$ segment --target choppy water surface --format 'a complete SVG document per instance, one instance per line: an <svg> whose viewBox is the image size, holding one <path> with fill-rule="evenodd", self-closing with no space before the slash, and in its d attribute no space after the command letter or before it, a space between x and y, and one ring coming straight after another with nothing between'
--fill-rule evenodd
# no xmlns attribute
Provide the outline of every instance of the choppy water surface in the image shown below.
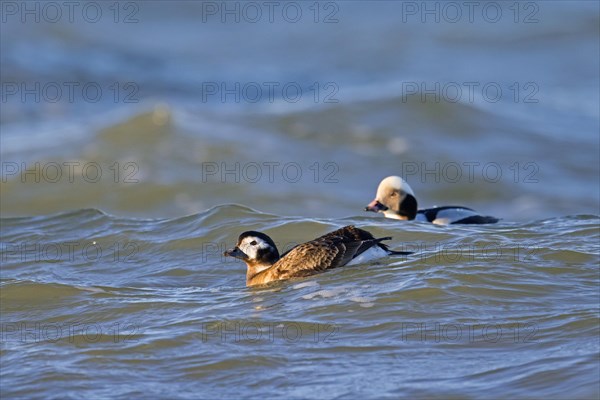
<svg viewBox="0 0 600 400"><path fill-rule="evenodd" d="M71 395L124 397L147 395L192 398L235 398L241 394L272 397L282 392L293 398L343 397L360 395L368 397L499 397L595 398L598 394L598 265L599 217L584 215L488 227L437 227L421 224L403 224L361 217L328 220L272 216L234 205L217 207L204 213L174 219L140 220L111 216L92 209L41 217L3 219L2 338L3 390L6 395L56 397ZM252 289L245 287L245 265L221 257L221 249L233 246L241 227L268 231L282 248L351 222L376 234L393 236L393 248L418 250L415 255L337 270L309 278Z"/></svg>
<svg viewBox="0 0 600 400"><path fill-rule="evenodd" d="M0 390L2 398L394 398L598 398L600 394L599 290L600 226L599 7L597 2L497 2L503 13L496 23L477 9L473 19L454 22L448 8L438 22L420 16L421 2L321 2L316 24L313 3L299 3L304 17L295 24L276 16L274 22L221 22L221 14L206 15L212 2L122 2L118 21L135 12L136 23L117 23L107 2L97 24L84 20L31 23L7 13L0 37L2 70L0 220ZM245 287L245 265L221 255L244 229L266 231L283 249L351 223L380 236L392 236L391 247L416 254L327 272L318 276L251 289ZM439 204L463 204L503 219L498 225L445 227L391 221L361 211L374 195L378 180L392 173L405 175L423 207ZM96 84L104 93L96 102L76 91L73 100L48 101L54 92L23 95L14 89L65 83ZM303 90L298 102L279 91L253 101L252 91L229 96L209 95L214 88L265 87L273 82ZM337 23L321 23L330 15Z"/></svg>

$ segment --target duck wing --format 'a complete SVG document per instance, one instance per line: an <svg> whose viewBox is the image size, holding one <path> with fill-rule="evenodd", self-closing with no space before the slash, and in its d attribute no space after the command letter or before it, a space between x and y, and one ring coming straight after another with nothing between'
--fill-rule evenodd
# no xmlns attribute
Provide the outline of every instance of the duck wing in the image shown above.
<svg viewBox="0 0 600 400"><path fill-rule="evenodd" d="M325 239L330 237L341 236L348 240L364 241L362 245L357 251L354 257L358 256L375 245L376 245L386 251L390 255L408 255L413 254L413 252L407 251L398 251L390 250L388 246L381 241L392 240L392 237L385 237L376 239L370 232L356 227L352 225L349 225L327 234L318 239Z"/></svg>
<svg viewBox="0 0 600 400"><path fill-rule="evenodd" d="M377 245L383 239L351 240L343 236L335 236L328 234L311 241L297 246L291 250L271 267L261 272L252 278L252 284L258 284L275 280L281 280L308 276L328 270L346 265L355 257L373 246Z"/></svg>

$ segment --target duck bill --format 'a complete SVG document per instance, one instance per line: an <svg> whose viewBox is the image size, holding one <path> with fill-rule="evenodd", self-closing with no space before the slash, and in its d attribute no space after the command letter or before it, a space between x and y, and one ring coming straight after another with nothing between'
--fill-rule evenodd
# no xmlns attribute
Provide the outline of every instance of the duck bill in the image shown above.
<svg viewBox="0 0 600 400"><path fill-rule="evenodd" d="M247 255L236 246L235 248L231 249L228 250L223 253L226 256L228 256L236 258L243 260L245 260L249 257Z"/></svg>
<svg viewBox="0 0 600 400"><path fill-rule="evenodd" d="M375 199L365 207L364 211L378 212L382 212L387 210L388 208Z"/></svg>

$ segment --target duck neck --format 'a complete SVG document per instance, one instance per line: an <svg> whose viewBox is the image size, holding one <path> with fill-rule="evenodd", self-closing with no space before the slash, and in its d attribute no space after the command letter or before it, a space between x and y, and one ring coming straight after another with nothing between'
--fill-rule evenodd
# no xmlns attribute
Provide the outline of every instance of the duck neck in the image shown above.
<svg viewBox="0 0 600 400"><path fill-rule="evenodd" d="M272 266L272 264L247 264L247 282L249 282L253 277Z"/></svg>

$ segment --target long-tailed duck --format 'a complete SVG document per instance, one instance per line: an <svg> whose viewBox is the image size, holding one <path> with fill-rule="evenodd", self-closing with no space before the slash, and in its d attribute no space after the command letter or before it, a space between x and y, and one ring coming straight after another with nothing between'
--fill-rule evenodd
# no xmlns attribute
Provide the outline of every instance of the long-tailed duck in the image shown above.
<svg viewBox="0 0 600 400"><path fill-rule="evenodd" d="M366 206L365 211L382 212L385 217L402 220L417 220L441 225L454 224L489 224L499 222L498 218L480 215L470 208L459 206L450 206L436 207L428 209L418 210L417 201L411 188L405 180L398 176L389 176L381 181L378 187L376 197L373 201Z"/></svg>
<svg viewBox="0 0 600 400"><path fill-rule="evenodd" d="M247 266L246 285L250 286L269 283L269 282L312 275L330 269L364 262L370 259L378 258L389 255L406 255L412 252L399 252L390 250L382 241L391 239L391 237L375 238L368 232L350 225L329 233L311 241L296 246L287 252L280 256L276 246L272 239L264 233L253 231L243 232L239 237L235 248L225 251L223 255L234 257L243 260Z"/></svg>

